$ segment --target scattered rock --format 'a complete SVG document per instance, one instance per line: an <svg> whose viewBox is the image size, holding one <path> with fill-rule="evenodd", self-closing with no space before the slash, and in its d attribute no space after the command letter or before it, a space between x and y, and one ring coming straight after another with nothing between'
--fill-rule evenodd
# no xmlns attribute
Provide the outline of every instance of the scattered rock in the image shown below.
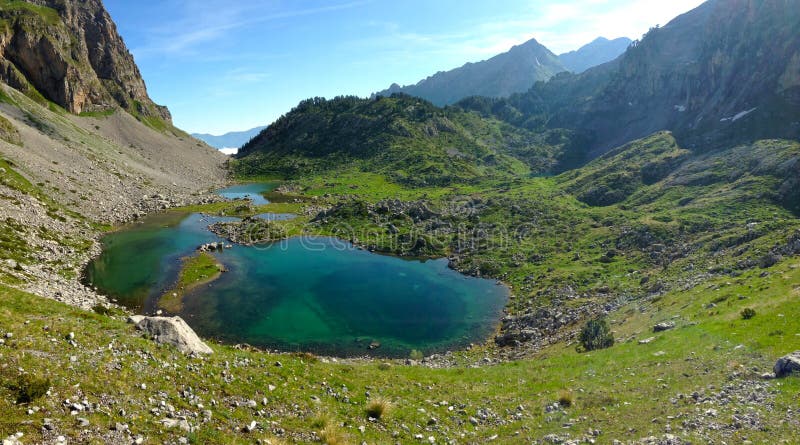
<svg viewBox="0 0 800 445"><path fill-rule="evenodd" d="M182 430L187 432L191 432L192 428L188 421L184 419L177 419L165 418L159 421L167 428L178 428Z"/></svg>
<svg viewBox="0 0 800 445"><path fill-rule="evenodd" d="M127 323L128 323L136 325L146 317L142 315L132 315L127 318Z"/></svg>
<svg viewBox="0 0 800 445"><path fill-rule="evenodd" d="M662 322L653 326L653 332L658 333L656 332L661 332L669 330L674 329L676 326L674 322Z"/></svg>
<svg viewBox="0 0 800 445"><path fill-rule="evenodd" d="M5 439L3 440L2 445L23 445L23 443L19 440L22 436L23 438L23 433L19 432L18 432L13 435L9 436Z"/></svg>
<svg viewBox="0 0 800 445"><path fill-rule="evenodd" d="M197 335L181 317L145 317L135 325L136 327L151 336L157 343L164 344L168 344L174 346L184 353L209 354L214 353Z"/></svg>
<svg viewBox="0 0 800 445"><path fill-rule="evenodd" d="M197 248L198 251L203 252L223 251L225 248L224 242L214 242L201 245Z"/></svg>
<svg viewBox="0 0 800 445"><path fill-rule="evenodd" d="M777 378L781 378L800 371L800 351L796 351L777 360L777 361L773 369L774 373Z"/></svg>

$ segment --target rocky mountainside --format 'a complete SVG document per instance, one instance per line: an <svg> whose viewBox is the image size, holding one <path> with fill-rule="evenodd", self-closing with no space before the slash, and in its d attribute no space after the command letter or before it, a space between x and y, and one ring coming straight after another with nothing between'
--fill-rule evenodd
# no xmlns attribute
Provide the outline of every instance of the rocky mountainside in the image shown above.
<svg viewBox="0 0 800 445"><path fill-rule="evenodd" d="M201 134L193 133L192 136L205 142L209 145L218 149L231 148L237 148L242 146L266 128L265 126L258 127L243 131L230 132L222 135Z"/></svg>
<svg viewBox="0 0 800 445"><path fill-rule="evenodd" d="M168 110L152 103L139 71L100 1L20 1L0 0L0 200L0 282L85 308L105 299L78 282L84 264L99 248L94 239L112 224L133 220L146 213L208 199L203 192L225 182L224 155L172 126Z"/></svg>
<svg viewBox="0 0 800 445"><path fill-rule="evenodd" d="M610 40L603 37L599 37L590 43L583 46L577 50L565 53L558 56L562 64L570 71L576 73L580 73L590 68L606 63L615 59L625 52L628 47L632 42L629 38L625 37Z"/></svg>
<svg viewBox="0 0 800 445"><path fill-rule="evenodd" d="M105 111L119 106L135 115L163 120L169 122L171 118L168 110L153 103L148 96L144 81L132 57L117 31L116 27L100 0L33 0L29 1L1 0L0 5L0 80L34 98L52 101L72 113Z"/></svg>
<svg viewBox="0 0 800 445"><path fill-rule="evenodd" d="M583 153L573 153L573 161L594 157L612 148L660 130L671 130L682 145L693 150L707 150L768 138L795 139L800 136L800 36L796 31L800 18L800 2L796 0L751 1L747 0L710 0L699 7L674 19L664 27L652 29L641 41L634 42L624 55L615 61L589 70L579 75L562 74L546 83L539 83L530 91L505 100L467 101L463 105L529 128L568 128L580 133L585 141Z"/></svg>
<svg viewBox="0 0 800 445"><path fill-rule="evenodd" d="M394 93L403 93L425 99L439 106L449 105L469 96L504 97L516 93L527 91L535 82L546 80L558 73L566 70L557 56L532 38L527 42L514 47L507 52L477 63L468 63L461 67L445 72L439 72L415 84L402 87L396 84L376 94L385 96Z"/></svg>

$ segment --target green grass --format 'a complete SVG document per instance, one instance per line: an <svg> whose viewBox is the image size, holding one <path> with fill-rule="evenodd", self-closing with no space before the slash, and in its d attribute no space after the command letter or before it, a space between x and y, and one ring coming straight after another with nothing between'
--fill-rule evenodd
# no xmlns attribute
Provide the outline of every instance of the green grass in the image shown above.
<svg viewBox="0 0 800 445"><path fill-rule="evenodd" d="M5 14L22 12L27 13L32 13L44 19L46 24L51 25L56 25L62 22L61 21L58 12L54 9L48 7L36 5L22 0L0 0L0 10L5 11Z"/></svg>
<svg viewBox="0 0 800 445"><path fill-rule="evenodd" d="M705 411L709 405L695 404L688 394L712 395L730 384L734 389L747 381L760 382L757 374L770 369L775 358L800 347L800 307L795 303L800 294L800 263L795 259L771 268L764 278L758 270L733 279L711 279L686 291L672 291L656 301L629 304L608 315L619 344L609 349L580 354L567 343L556 344L531 358L493 366L470 367L482 357L482 348L455 355L459 365L442 370L394 363L389 368L373 361L338 363L287 354L276 355L213 344L214 354L206 359L192 359L138 337L131 325L1 287L0 311L5 329L15 335L1 350L7 365L0 374L7 385L18 378L17 368L34 369L51 378L51 394L36 402L43 410L28 416L25 406L15 405L13 392L0 393L0 432L6 436L20 430L34 443L41 438L41 419L52 418L69 438L78 437L73 418L61 403L67 398L101 404L98 410L80 415L90 420L92 434L100 437L116 422L128 422L134 432L154 442L174 441L184 433L159 426L164 415L150 412L163 400L182 412L198 412L197 402L213 413L208 423L189 417L198 428L191 437L199 443L235 443L254 439L240 428L254 419L261 424L253 409L233 403L253 399L284 432L288 443L304 443L311 434L329 427L346 436L369 442L414 442L413 434L436 437L438 442L462 433L464 442L482 442L496 436L496 443L531 442L551 433L581 436L588 429L601 429L600 443L661 434L668 417L695 416L697 407ZM732 423L737 410L757 413L765 428L679 432L686 439L701 443L710 440L736 442L746 437L754 443L794 438L794 423L783 421L785 413L796 406L795 396L800 389L800 377L767 383L767 403L732 402L726 405L712 404L722 425ZM369 399L364 392L394 401L391 416L381 416L380 425L367 422L364 412ZM677 329L651 335L652 324L677 316ZM757 309L759 316L745 322L738 315L745 306ZM552 413L544 408L565 399L565 392L571 395L571 403ZM705 306L721 294L733 296L710 311ZM73 348L62 337L76 331L79 348ZM636 340L655 335L655 341L641 346ZM318 421L320 412L326 413L325 426ZM476 428L468 422L470 416L479 420ZM191 387L192 399L182 395ZM437 424L427 425L433 416Z"/></svg>
<svg viewBox="0 0 800 445"><path fill-rule="evenodd" d="M385 252L439 257L456 256L455 265L464 272L497 278L512 286L516 296L508 308L513 312L525 312L534 307L554 304L576 307L600 303L612 297L639 298L659 289L674 287L705 269L716 275L737 274L747 270L774 246L785 242L800 225L787 198L776 194L793 175L782 168L800 153L800 145L787 141L764 141L686 160L670 134L660 133L617 150L580 170L552 177L485 180L474 184L454 184L448 187L408 187L392 181L384 175L344 168L333 176L319 174L299 176L289 183L305 204L333 207L326 217L305 229L313 233L359 240L359 244ZM580 201L582 190L612 181L623 171L640 174L622 198L592 206ZM372 205L388 198L420 203L438 215L417 221L402 214L382 214ZM426 246L412 251L396 244L399 236L424 236ZM565 301L559 290L567 287L583 297ZM645 161L655 159L672 167L666 174ZM716 171L721 179L697 181L695 177ZM476 244L465 250L464 242L473 241L476 232L484 233ZM397 229L397 236L386 236L388 223ZM458 230L441 231L442 221Z"/></svg>
<svg viewBox="0 0 800 445"><path fill-rule="evenodd" d="M3 88L0 88L0 102L8 104L13 106L17 106L16 102L7 94L4 90L5 87L1 87Z"/></svg>
<svg viewBox="0 0 800 445"><path fill-rule="evenodd" d="M212 254L205 252L201 252L197 254L183 259L181 269L177 281L174 286L163 294L158 302L158 307L170 313L176 314L182 310L183 304L183 299L186 293L197 287L214 281L220 276L223 270L223 266L216 260Z"/></svg>
<svg viewBox="0 0 800 445"><path fill-rule="evenodd" d="M22 146L22 141L18 131L10 121L4 117L5 116L0 115L0 139L12 144L18 145Z"/></svg>
<svg viewBox="0 0 800 445"><path fill-rule="evenodd" d="M109 117L115 114L117 110L112 108L113 109L109 109L98 111L86 111L79 113L80 118L81 117L104 118Z"/></svg>

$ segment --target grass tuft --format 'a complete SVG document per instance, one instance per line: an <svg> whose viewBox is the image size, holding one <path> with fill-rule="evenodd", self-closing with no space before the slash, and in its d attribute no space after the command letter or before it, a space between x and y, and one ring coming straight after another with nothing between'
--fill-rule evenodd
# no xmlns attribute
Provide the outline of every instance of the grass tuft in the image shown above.
<svg viewBox="0 0 800 445"><path fill-rule="evenodd" d="M574 396L572 392L568 390L564 389L559 391L558 396L558 402L561 407L567 408L573 406L574 402Z"/></svg>
<svg viewBox="0 0 800 445"><path fill-rule="evenodd" d="M366 413L369 418L377 419L381 419L388 415L392 408L392 403L387 399L382 397L378 397L369 401L366 409Z"/></svg>
<svg viewBox="0 0 800 445"><path fill-rule="evenodd" d="M334 425L328 425L317 434L321 443L328 445L347 445L349 442L346 434L342 432L339 428Z"/></svg>

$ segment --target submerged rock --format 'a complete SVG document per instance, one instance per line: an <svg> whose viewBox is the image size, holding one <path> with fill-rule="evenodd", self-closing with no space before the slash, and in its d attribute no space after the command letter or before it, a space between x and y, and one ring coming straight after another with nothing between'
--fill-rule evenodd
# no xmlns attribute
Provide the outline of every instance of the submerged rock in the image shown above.
<svg viewBox="0 0 800 445"><path fill-rule="evenodd" d="M153 337L156 342L162 344L168 344L174 346L184 353L209 354L213 352L197 335L182 318L177 317L143 317L136 325L137 329L141 330Z"/></svg>
<svg viewBox="0 0 800 445"><path fill-rule="evenodd" d="M793 373L800 373L800 351L796 351L779 359L778 359L773 369L775 376L779 378L787 376Z"/></svg>

